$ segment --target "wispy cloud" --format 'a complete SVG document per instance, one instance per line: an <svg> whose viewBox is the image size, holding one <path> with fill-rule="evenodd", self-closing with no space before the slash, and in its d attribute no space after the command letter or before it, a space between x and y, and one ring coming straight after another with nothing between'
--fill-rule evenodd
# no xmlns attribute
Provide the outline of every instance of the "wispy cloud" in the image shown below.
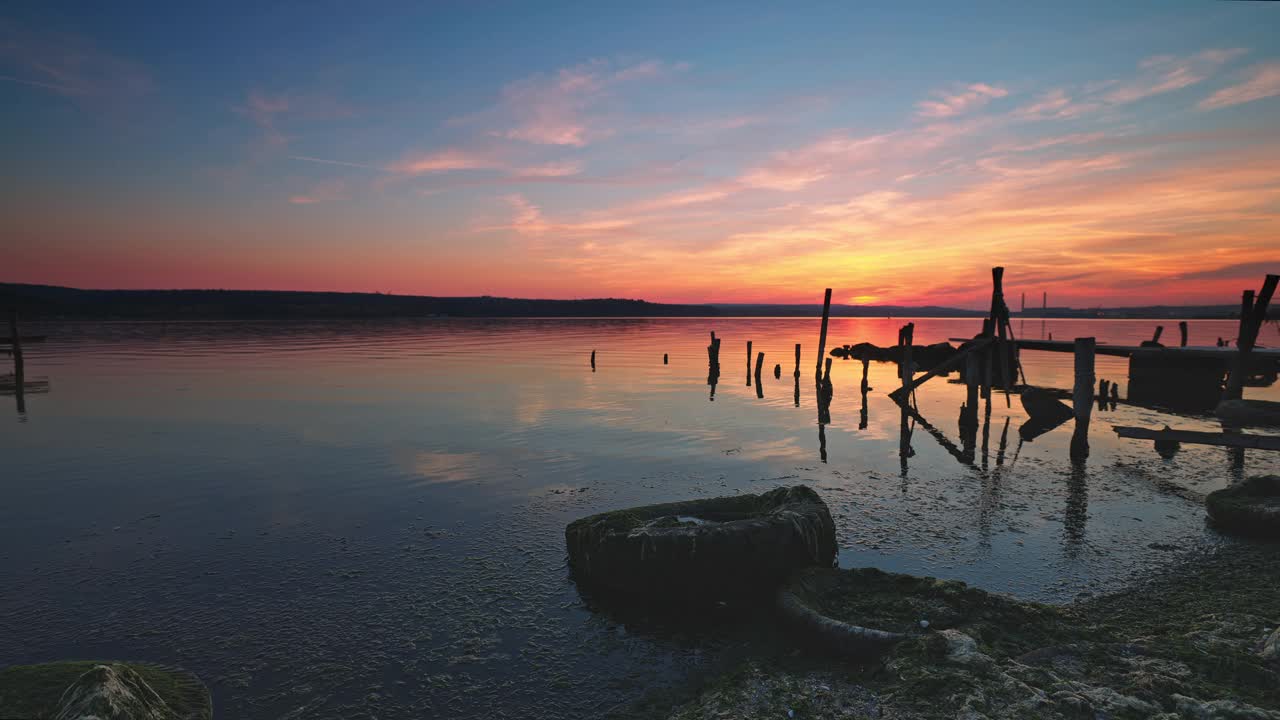
<svg viewBox="0 0 1280 720"><path fill-rule="evenodd" d="M296 205L314 205L329 202L343 198L346 191L346 184L340 180L332 180L313 185L310 189L303 193L296 194L289 197L289 203Z"/></svg>
<svg viewBox="0 0 1280 720"><path fill-rule="evenodd" d="M1224 64L1244 53L1244 49L1209 49L1191 56L1181 57L1167 55L1150 57L1140 62L1140 76L1106 93L1102 98L1107 102L1114 104L1130 103L1153 96L1189 87L1205 80Z"/></svg>
<svg viewBox="0 0 1280 720"><path fill-rule="evenodd" d="M153 83L150 71L142 64L99 49L88 39L79 35L38 31L0 18L0 67L10 71L0 73L0 80L48 90L72 99L117 104L133 100L151 91Z"/></svg>
<svg viewBox="0 0 1280 720"><path fill-rule="evenodd" d="M1271 62L1258 65L1250 69L1245 80L1238 84L1219 90L1203 100L1198 105L1201 109L1210 110L1237 105L1280 95L1280 62Z"/></svg>
<svg viewBox="0 0 1280 720"><path fill-rule="evenodd" d="M412 154L387 168L393 172L409 175L418 175L438 173L460 170L491 169L502 166L492 156L482 153L458 149L445 149L426 153Z"/></svg>
<svg viewBox="0 0 1280 720"><path fill-rule="evenodd" d="M670 64L653 60L623 65L604 60L597 60L562 69L552 74L540 74L510 84L503 89L500 107L495 113L508 121L508 127L495 131L498 136L535 144L583 147L589 143L612 135L616 131L604 122L599 106L618 86L633 82L651 80L686 71L687 64Z"/></svg>
<svg viewBox="0 0 1280 720"><path fill-rule="evenodd" d="M232 107L234 112L248 119L262 131L266 144L274 146L286 146L294 139L282 126L286 122L296 122L318 120L331 120L351 117L356 113L351 107L328 95L293 91L270 92L259 89L250 90L242 102Z"/></svg>
<svg viewBox="0 0 1280 720"><path fill-rule="evenodd" d="M981 83L975 83L945 91L935 91L931 100L922 101L917 104L917 116L929 118L949 118L982 107L994 99L1002 98L1008 95L1008 91L1003 88Z"/></svg>

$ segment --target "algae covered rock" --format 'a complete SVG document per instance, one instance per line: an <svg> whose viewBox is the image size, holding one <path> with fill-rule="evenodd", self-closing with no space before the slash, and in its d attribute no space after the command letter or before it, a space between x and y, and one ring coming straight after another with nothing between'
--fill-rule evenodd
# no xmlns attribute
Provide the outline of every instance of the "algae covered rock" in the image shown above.
<svg viewBox="0 0 1280 720"><path fill-rule="evenodd" d="M836 551L834 522L824 501L810 488L796 485L764 493L645 506L601 514L573 521L565 530L570 565L576 580L590 586L679 600L698 598L730 598L740 593L772 589L793 570L809 566L831 567Z"/></svg>
<svg viewBox="0 0 1280 720"><path fill-rule="evenodd" d="M82 675L63 693L55 720L173 720L176 716L157 692L147 684L136 671L122 665L96 665Z"/></svg>
<svg viewBox="0 0 1280 720"><path fill-rule="evenodd" d="M0 670L0 717L36 718L58 720L210 720L212 713L211 697L206 687L194 676L182 670L146 663L72 661L8 667Z"/></svg>
<svg viewBox="0 0 1280 720"><path fill-rule="evenodd" d="M1215 526L1226 532L1257 537L1280 537L1280 475L1253 476L1242 482L1211 493L1206 498L1206 509Z"/></svg>

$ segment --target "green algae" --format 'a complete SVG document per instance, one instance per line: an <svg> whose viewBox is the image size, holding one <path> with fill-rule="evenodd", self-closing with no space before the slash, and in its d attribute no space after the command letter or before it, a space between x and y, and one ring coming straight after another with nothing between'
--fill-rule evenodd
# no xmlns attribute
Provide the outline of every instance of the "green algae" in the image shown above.
<svg viewBox="0 0 1280 720"><path fill-rule="evenodd" d="M182 670L148 663L122 663L110 661L63 661L31 665L15 665L0 669L0 717L41 719L54 717L58 710L58 703L64 691L86 672L98 665L123 665L135 671L160 696L180 720L211 720L212 708L209 691L196 677Z"/></svg>

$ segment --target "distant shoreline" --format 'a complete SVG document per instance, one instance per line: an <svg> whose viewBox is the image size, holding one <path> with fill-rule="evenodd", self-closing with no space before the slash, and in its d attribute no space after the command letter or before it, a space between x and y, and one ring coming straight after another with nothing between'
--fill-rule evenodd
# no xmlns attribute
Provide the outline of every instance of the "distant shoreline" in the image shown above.
<svg viewBox="0 0 1280 720"><path fill-rule="evenodd" d="M0 309L16 309L25 320L147 320L164 321L187 320L233 321L254 320L409 319L525 319L766 318L820 317L821 304L667 304L628 299L549 300L490 297L445 297L302 291L193 290L90 290L44 285L0 283ZM1116 308L1052 308L1011 315L1015 319L1141 319L1186 320L1233 319L1239 312L1238 304L1209 306L1155 306ZM936 306L871 306L831 305L831 317L941 319L986 317L986 311Z"/></svg>

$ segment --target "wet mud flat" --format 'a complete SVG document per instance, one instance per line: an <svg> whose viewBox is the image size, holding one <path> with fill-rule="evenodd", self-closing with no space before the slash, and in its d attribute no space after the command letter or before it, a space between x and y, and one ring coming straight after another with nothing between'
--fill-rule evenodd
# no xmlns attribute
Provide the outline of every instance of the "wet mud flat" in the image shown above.
<svg viewBox="0 0 1280 720"><path fill-rule="evenodd" d="M706 682L695 698L675 707L637 707L632 717L709 718L1007 718L1280 718L1280 575L1280 543L1239 541L1204 550L1124 590L1065 605L1044 605L993 595L971 616L951 627L921 634L901 643L883 657L851 660L786 646L761 651L729 672Z"/></svg>

